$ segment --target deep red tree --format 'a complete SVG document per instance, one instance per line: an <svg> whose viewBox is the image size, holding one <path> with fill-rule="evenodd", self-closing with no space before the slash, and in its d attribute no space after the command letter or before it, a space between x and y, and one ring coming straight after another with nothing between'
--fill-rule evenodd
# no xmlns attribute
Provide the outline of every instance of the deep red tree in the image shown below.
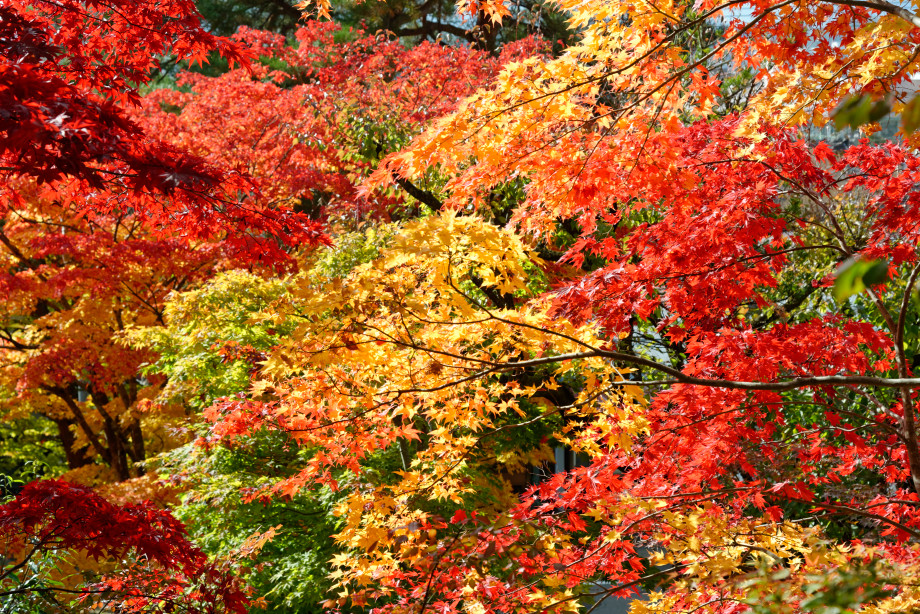
<svg viewBox="0 0 920 614"><path fill-rule="evenodd" d="M319 225L283 207L266 208L254 203L252 183L242 174L215 165L157 139L129 117L126 108L139 103L140 90L160 68L159 59L169 55L195 63L203 62L209 52L216 51L232 63L246 64L251 57L246 48L205 31L193 2L174 0L23 2L17 0L0 6L0 139L0 177L30 176L41 182L64 187L75 183L86 196L86 210L132 211L145 217L153 226L180 230L190 237L207 237L226 232L247 249L272 248L271 239L289 245L314 242L320 237Z"/></svg>
<svg viewBox="0 0 920 614"><path fill-rule="evenodd" d="M82 603L86 608L118 602L120 611L148 611L151 606L169 611L246 613L248 600L244 589L227 570L210 562L205 554L189 541L184 526L168 512L146 504L117 506L86 487L55 480L45 480L27 485L18 496L0 507L0 553L11 562L0 569L0 595L7 603L38 604L49 607L72 602ZM98 565L96 570L78 568L68 577L62 568L74 554ZM95 578L86 582L87 574Z"/></svg>

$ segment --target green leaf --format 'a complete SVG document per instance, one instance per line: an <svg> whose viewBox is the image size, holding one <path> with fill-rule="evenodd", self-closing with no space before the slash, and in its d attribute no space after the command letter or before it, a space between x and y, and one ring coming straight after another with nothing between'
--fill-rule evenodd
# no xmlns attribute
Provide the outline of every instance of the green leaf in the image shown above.
<svg viewBox="0 0 920 614"><path fill-rule="evenodd" d="M869 94L847 98L833 113L835 127L840 130L846 127L857 128L863 125L876 122L890 113L891 105L885 98L874 102Z"/></svg>
<svg viewBox="0 0 920 614"><path fill-rule="evenodd" d="M888 269L888 263L884 261L871 261L869 268L863 275L863 282L867 287L884 283L889 280Z"/></svg>
<svg viewBox="0 0 920 614"><path fill-rule="evenodd" d="M838 269L833 291L834 297L838 302L842 302L851 296L859 293L871 286L883 283L889 279L887 262L878 260L864 260L857 256L843 263Z"/></svg>

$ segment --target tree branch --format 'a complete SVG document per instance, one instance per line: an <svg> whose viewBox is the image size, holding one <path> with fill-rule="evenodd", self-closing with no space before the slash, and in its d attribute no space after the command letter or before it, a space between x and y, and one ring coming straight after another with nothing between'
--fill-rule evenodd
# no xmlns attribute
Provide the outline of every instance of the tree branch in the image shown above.
<svg viewBox="0 0 920 614"><path fill-rule="evenodd" d="M441 210L443 206L443 202L438 199L434 194L426 190L419 188L409 180L401 177L396 176L395 181L402 189L418 201L423 203L435 211Z"/></svg>
<svg viewBox="0 0 920 614"><path fill-rule="evenodd" d="M920 17L906 9L883 0L824 0L831 4L846 6L867 8L894 15L903 19L914 26L920 28Z"/></svg>

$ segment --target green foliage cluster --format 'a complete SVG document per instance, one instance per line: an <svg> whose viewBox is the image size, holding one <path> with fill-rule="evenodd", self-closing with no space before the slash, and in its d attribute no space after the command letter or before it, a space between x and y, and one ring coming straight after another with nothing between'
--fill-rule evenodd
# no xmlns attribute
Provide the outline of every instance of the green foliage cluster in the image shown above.
<svg viewBox="0 0 920 614"><path fill-rule="evenodd" d="M161 373L169 379L158 399L159 403L179 403L197 411L209 406L217 398L232 395L247 388L253 363L242 358L232 358L232 349L239 347L260 351L268 350L295 325L291 322L278 325L253 323L253 316L281 297L286 283L283 279L262 277L245 271L237 270L221 273L201 288L174 295L165 309L166 326L135 329L129 333L127 341L135 346L151 348L159 354L159 360L147 368L147 374Z"/></svg>
<svg viewBox="0 0 920 614"><path fill-rule="evenodd" d="M251 536L275 528L275 535L255 557L248 580L256 593L258 608L252 611L316 613L328 585L328 560L331 555L336 522L330 511L337 497L329 489L300 495L288 501L255 499L245 500L240 493L252 493L295 471L303 452L292 446L283 432L258 432L230 447L203 447L193 442L163 455L156 462L156 471L179 487L183 494L173 513L187 525L195 543L212 556L226 556L241 549ZM293 329L294 322L266 323L257 321L258 314L273 302L283 298L287 282L281 278L265 278L242 270L224 272L200 288L172 296L166 308L167 326L134 330L129 342L155 348L160 357L147 371L168 376L158 403L178 403L197 413L219 399L245 392L258 365L248 358L234 358L232 352L240 347L265 352ZM195 429L206 436L206 425Z"/></svg>
<svg viewBox="0 0 920 614"><path fill-rule="evenodd" d="M58 442L56 426L49 419L36 415L7 421L0 421L0 500L16 492L26 483L36 479L51 478L61 474L67 469L66 460Z"/></svg>
<svg viewBox="0 0 920 614"><path fill-rule="evenodd" d="M262 431L253 435L233 447L216 447L207 449L191 444L175 450L161 459L159 471L179 479L185 491L174 513L188 526L196 544L213 556L226 556L240 550L252 535L275 529L275 534L261 549L252 562L251 573L245 578L255 591L259 606L251 611L312 613L324 611L319 605L329 588L328 563L335 550L330 536L336 532L338 521L331 512L339 497L327 488L301 493L290 499L246 497L295 472L303 452L290 445L284 433Z"/></svg>

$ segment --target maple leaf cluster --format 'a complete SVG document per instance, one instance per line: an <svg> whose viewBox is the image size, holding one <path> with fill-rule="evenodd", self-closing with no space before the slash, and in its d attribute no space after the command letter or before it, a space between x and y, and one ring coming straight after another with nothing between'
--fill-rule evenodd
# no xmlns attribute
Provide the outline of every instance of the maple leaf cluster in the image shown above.
<svg viewBox="0 0 920 614"><path fill-rule="evenodd" d="M197 601L227 612L243 613L247 611L248 598L245 591L233 577L209 561L204 553L188 541L185 528L167 512L148 504L116 506L86 487L54 480L45 480L27 485L15 499L0 506L0 539L5 555L13 558L14 564L1 576L0 593L5 600L53 591L52 587L28 587L36 578L17 578L16 575L37 575L40 583L49 579L35 573L34 567L53 565L58 557L77 550L95 561L113 560L129 564L113 573L102 572L96 582L82 590L72 591L80 594L86 608L103 605L112 599L113 593L120 596L119 605L125 611L147 611L151 606L179 611L198 611ZM45 600L45 607L53 607L54 598ZM69 583L75 579L65 577L58 581Z"/></svg>
<svg viewBox="0 0 920 614"><path fill-rule="evenodd" d="M275 207L281 205L350 226L368 219L387 219L404 215L404 196L383 191L361 191L361 180L373 171L381 157L405 145L426 123L454 109L460 99L488 80L510 59L529 56L542 46L533 38L508 46L498 58L466 46L454 47L425 41L412 48L382 33L348 32L331 23L310 21L295 33L296 47L289 46L281 36L242 27L233 38L262 59L259 65L229 71L215 78L187 71L177 82L186 89L158 89L143 97L139 120L151 131L220 168L234 169L255 181L261 203ZM351 40L336 42L336 34L349 34Z"/></svg>
<svg viewBox="0 0 920 614"><path fill-rule="evenodd" d="M15 4L0 21L13 88L0 89L14 110L0 117L6 190L4 376L12 407L58 419L77 470L99 456L123 481L143 479L149 431L162 428L167 410L200 412L207 424L185 429L173 479L196 500L230 505L197 470L224 459L267 454L231 506L301 505L322 516L333 585L321 607L334 611L493 613L588 610L607 597L633 597L633 612L906 612L920 607L920 442L917 421L920 355L920 196L916 133L879 143L873 124L838 149L810 138L857 94L906 113L919 57L920 18L911 9L882 2L558 0L579 40L552 57L532 40L508 46L501 57L433 42L410 47L389 37L309 21L291 46L278 35L243 28L232 42L208 38L187 3L166 3L175 20L150 12L151 49L197 60L210 47L251 64L216 77L184 72L176 89L137 94L153 59L99 34L120 27L119 5L83 4L83 13ZM163 567L105 585L138 598L124 607L147 608L149 595L220 602L236 584L198 557L180 559L132 537L139 508L92 502L131 525L119 540ZM24 548L66 517L32 506L35 495L78 487L34 484L1 510ZM458 9L498 22L507 11L502 3L460 2ZM73 537L100 540L89 553L124 554L99 531ZM163 513L149 512L155 535L181 530ZM193 588L189 569L218 589ZM81 547L64 527L62 548ZM82 111L61 115L58 101Z"/></svg>
<svg viewBox="0 0 920 614"><path fill-rule="evenodd" d="M264 317L302 319L302 326L271 353L248 398L221 401L206 413L216 438L236 441L261 428L276 429L312 452L302 473L279 481L274 491L289 496L317 482L346 489L335 576L345 590L329 607L366 606L397 612L423 610L486 612L572 610L606 596L651 590L636 611L746 612L774 581L783 599L762 604L777 611L799 611L828 602L844 568L863 588L844 608L870 602L877 612L915 608L920 464L917 430L915 293L919 270L914 137L887 143L858 142L837 151L808 139L803 123L821 127L847 95L887 93L893 107L904 109L919 20L911 12L881 3L744 3L744 17L726 3L560 2L583 38L556 58L534 57L506 65L497 78L380 165L364 190L418 185L437 173L436 189L413 197L496 220L505 206L505 228L487 231L472 219L445 214L401 225L388 248L338 281L308 278L291 287L292 298ZM489 478L547 461L523 446L511 454L490 440L540 423L546 437L582 455L581 466L544 479L515 502L489 491ZM733 75L746 80L749 97L735 109L723 107ZM400 459L394 478L375 475L373 457L389 451ZM522 240L558 260L550 265L511 245ZM687 34L723 18L698 48ZM541 296L524 283L541 277L555 288ZM843 281L858 274L860 285L846 289Z"/></svg>
<svg viewBox="0 0 920 614"><path fill-rule="evenodd" d="M261 249L265 260L283 259L285 254L272 243L297 246L321 241L320 226L285 207L267 208L250 203L251 183L246 176L213 164L160 138L132 118L124 106L140 104L139 86L147 83L158 66L156 57L169 54L194 63L201 63L214 50L232 63L249 63L251 56L246 48L205 32L193 2L73 2L4 3L1 22L3 46L0 67L4 75L0 98L5 110L0 121L0 170L5 178L29 177L67 193L80 195L80 210L107 213L132 211L154 227L200 239L223 235L244 254Z"/></svg>

